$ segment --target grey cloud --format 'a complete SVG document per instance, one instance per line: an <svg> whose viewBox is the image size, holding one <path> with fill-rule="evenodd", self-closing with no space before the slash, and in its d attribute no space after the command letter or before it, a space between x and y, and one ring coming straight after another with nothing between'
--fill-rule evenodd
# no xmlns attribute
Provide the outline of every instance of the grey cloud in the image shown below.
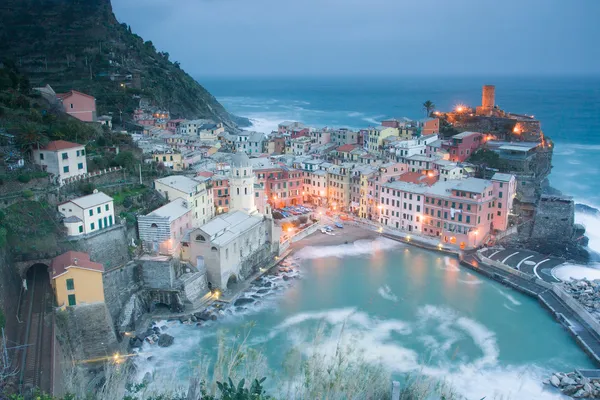
<svg viewBox="0 0 600 400"><path fill-rule="evenodd" d="M154 43L161 50L167 51L193 75L288 74L589 74L600 72L600 47L596 43L600 36L600 26L595 20L600 14L600 0L561 1L557 0L500 0L494 1L468 0L302 0L113 0L113 6L118 19L131 25L134 31Z"/></svg>

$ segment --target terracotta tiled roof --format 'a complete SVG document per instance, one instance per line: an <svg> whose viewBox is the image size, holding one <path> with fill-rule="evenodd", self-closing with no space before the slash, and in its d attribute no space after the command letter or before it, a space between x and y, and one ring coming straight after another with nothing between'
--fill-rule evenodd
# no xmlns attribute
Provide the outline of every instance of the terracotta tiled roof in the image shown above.
<svg viewBox="0 0 600 400"><path fill-rule="evenodd" d="M208 177L212 177L214 174L214 173L207 171L200 171L202 172L198 172L196 176Z"/></svg>
<svg viewBox="0 0 600 400"><path fill-rule="evenodd" d="M358 145L352 144L346 144L337 148L337 151L344 152L349 152L355 149Z"/></svg>
<svg viewBox="0 0 600 400"><path fill-rule="evenodd" d="M52 275L53 279L65 273L68 268L79 268L103 272L104 268L102 264L91 261L89 256L87 253L70 251L54 258L51 263Z"/></svg>
<svg viewBox="0 0 600 400"><path fill-rule="evenodd" d="M423 174L419 172L406 172L398 177L397 180L416 184L425 184L430 186L438 180L437 176L430 176Z"/></svg>
<svg viewBox="0 0 600 400"><path fill-rule="evenodd" d="M43 150L54 151L58 151L73 148L80 147L84 146L83 145L62 140L56 140L58 141L53 141L49 142L46 146L42 148Z"/></svg>
<svg viewBox="0 0 600 400"><path fill-rule="evenodd" d="M75 94L83 95L84 96L95 99L93 96L74 90L71 90L71 91L64 93L57 93L56 96L62 100L63 100Z"/></svg>

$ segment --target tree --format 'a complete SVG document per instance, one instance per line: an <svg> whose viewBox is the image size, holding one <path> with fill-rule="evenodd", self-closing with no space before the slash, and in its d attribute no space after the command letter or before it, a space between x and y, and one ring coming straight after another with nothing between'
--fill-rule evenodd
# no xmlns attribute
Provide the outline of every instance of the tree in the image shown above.
<svg viewBox="0 0 600 400"><path fill-rule="evenodd" d="M132 152L128 151L123 151L118 154L113 161L116 165L120 166L126 169L132 169L135 165L137 161L135 156Z"/></svg>
<svg viewBox="0 0 600 400"><path fill-rule="evenodd" d="M435 108L436 107L434 103L429 100L428 100L423 103L423 108L426 112L426 114L428 117L432 114L431 113Z"/></svg>
<svg viewBox="0 0 600 400"><path fill-rule="evenodd" d="M38 125L31 123L27 122L20 126L20 133L17 137L17 143L20 148L25 151L28 151L42 147L48 143L48 137L42 132Z"/></svg>

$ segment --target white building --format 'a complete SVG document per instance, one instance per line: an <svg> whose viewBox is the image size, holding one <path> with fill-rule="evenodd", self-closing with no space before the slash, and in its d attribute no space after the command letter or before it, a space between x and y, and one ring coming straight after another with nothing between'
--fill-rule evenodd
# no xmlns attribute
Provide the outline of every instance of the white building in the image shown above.
<svg viewBox="0 0 600 400"><path fill-rule="evenodd" d="M408 182L395 181L383 185L381 191L381 198L379 199L380 223L398 229L405 230L410 232L421 233L422 231L424 195L430 186L426 184L416 184Z"/></svg>
<svg viewBox="0 0 600 400"><path fill-rule="evenodd" d="M256 270L272 260L273 253L278 251L278 247L281 229L274 225L269 206L266 206L266 215L259 214L256 209L254 186L254 175L250 161L245 153L237 153L232 157L229 182L231 190L231 211L220 215L201 227L191 232L188 247L188 261L200 270L206 270L208 280L214 288L227 289L231 283L247 278Z"/></svg>
<svg viewBox="0 0 600 400"><path fill-rule="evenodd" d="M441 159L434 162L434 168L438 170L439 174L439 179L442 181L446 181L450 180L461 179L467 176L462 166L458 165L456 162L452 162L447 160L441 160Z"/></svg>
<svg viewBox="0 0 600 400"><path fill-rule="evenodd" d="M63 223L67 230L67 236L75 236L89 234L111 226L115 223L113 199L109 196L102 192L96 192L96 193L71 200L58 205L58 212L64 216Z"/></svg>
<svg viewBox="0 0 600 400"><path fill-rule="evenodd" d="M179 198L186 200L189 208L192 210L192 219L194 228L200 226L211 220L215 214L215 209L212 188L208 183L208 179L201 177L190 178L182 175L174 175L154 180L154 188L169 201Z"/></svg>
<svg viewBox="0 0 600 400"><path fill-rule="evenodd" d="M290 147L293 154L297 156L301 156L306 155L310 152L311 146L311 138L306 136L301 136L290 140Z"/></svg>
<svg viewBox="0 0 600 400"><path fill-rule="evenodd" d="M82 175L87 174L87 167L85 147L79 144L61 140L49 142L45 147L33 150L33 162L44 167L47 172L54 175L58 183L62 185L66 179Z"/></svg>
<svg viewBox="0 0 600 400"><path fill-rule="evenodd" d="M438 140L438 135L429 135L427 136L422 136L418 138L414 139L402 140L396 143L390 151L390 156L395 158L395 161L400 162L406 163L406 159L411 156L416 155L427 155L427 146L434 142Z"/></svg>

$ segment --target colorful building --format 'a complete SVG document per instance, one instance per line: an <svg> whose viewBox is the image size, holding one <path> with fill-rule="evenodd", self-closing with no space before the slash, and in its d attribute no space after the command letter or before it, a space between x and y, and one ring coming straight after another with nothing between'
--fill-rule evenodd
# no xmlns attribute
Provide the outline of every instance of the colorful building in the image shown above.
<svg viewBox="0 0 600 400"><path fill-rule="evenodd" d="M96 101L94 97L74 90L72 90L66 93L60 93L55 96L62 102L65 112L70 115L84 122L95 122L97 117L96 110Z"/></svg>
<svg viewBox="0 0 600 400"><path fill-rule="evenodd" d="M97 232L103 229L110 227L115 223L113 199L109 196L102 192L98 192L92 194L67 201L58 205L58 211L63 217L63 223L67 230L67 236L75 236L84 235Z"/></svg>
<svg viewBox="0 0 600 400"><path fill-rule="evenodd" d="M450 140L443 143L442 148L448 151L450 161L461 162L465 161L468 158L483 144L483 135L478 132L463 132L453 136Z"/></svg>
<svg viewBox="0 0 600 400"><path fill-rule="evenodd" d="M170 255L177 254L181 248L181 240L184 236L192 227L192 210L188 201L182 198L178 198L165 205L144 216L138 216L138 225L139 237L145 251L165 255Z"/></svg>
<svg viewBox="0 0 600 400"><path fill-rule="evenodd" d="M85 147L79 144L61 140L49 142L46 146L33 150L33 161L44 168L46 172L53 174L59 184L63 184L65 180L87 174L87 164Z"/></svg>
<svg viewBox="0 0 600 400"><path fill-rule="evenodd" d="M70 251L54 258L51 263L52 281L51 283L55 293L56 298L56 302L59 307L74 306L104 302L103 274L104 268L102 264L90 261L90 257L87 253Z"/></svg>

